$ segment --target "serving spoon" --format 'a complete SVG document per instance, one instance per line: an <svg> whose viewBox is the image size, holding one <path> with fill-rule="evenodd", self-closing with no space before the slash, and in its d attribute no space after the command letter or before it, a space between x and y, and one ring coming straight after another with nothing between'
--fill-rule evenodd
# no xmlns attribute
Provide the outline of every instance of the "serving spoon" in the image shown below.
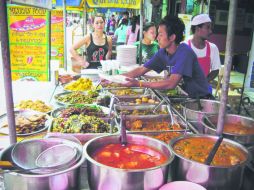
<svg viewBox="0 0 254 190"><path fill-rule="evenodd" d="M122 114L120 116L121 122L120 120L121 135L120 139L121 143L122 146L126 146L127 144L127 138L126 131L126 127L124 122L125 122L126 115Z"/></svg>

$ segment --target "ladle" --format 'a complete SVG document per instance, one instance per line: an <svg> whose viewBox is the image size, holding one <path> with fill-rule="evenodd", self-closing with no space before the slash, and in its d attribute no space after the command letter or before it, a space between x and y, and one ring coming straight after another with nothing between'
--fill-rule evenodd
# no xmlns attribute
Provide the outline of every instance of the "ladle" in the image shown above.
<svg viewBox="0 0 254 190"><path fill-rule="evenodd" d="M112 111L115 101L115 100L119 100L118 101L120 100L115 96L112 96L110 101L109 110L108 117L111 117Z"/></svg>
<svg viewBox="0 0 254 190"><path fill-rule="evenodd" d="M120 141L121 139L121 144L122 146L126 146L127 144L126 128L125 125L125 115L121 114L120 119L121 119L120 123L121 131L121 136Z"/></svg>
<svg viewBox="0 0 254 190"><path fill-rule="evenodd" d="M210 165L219 147L223 140L223 136L221 134L215 143L213 147L206 160L205 159L205 164L208 165Z"/></svg>
<svg viewBox="0 0 254 190"><path fill-rule="evenodd" d="M17 166L11 162L9 161L0 161L0 168L4 169L1 171L0 169L0 174L10 173L15 172L20 173L18 172L23 173L30 172L34 170L41 169L38 167L26 169L22 169ZM16 168L18 169L15 169Z"/></svg>

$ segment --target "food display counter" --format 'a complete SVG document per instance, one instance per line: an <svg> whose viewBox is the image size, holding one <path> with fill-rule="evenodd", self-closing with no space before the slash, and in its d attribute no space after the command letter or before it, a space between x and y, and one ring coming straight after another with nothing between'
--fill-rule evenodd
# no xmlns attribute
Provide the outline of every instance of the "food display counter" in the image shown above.
<svg viewBox="0 0 254 190"><path fill-rule="evenodd" d="M14 105L20 104L21 100L42 100L46 104L52 106L52 110L47 113L48 121L43 132L39 132L35 135L31 136L27 136L24 138L40 138L46 136L46 138L52 137L61 138L68 136L73 136L80 140L84 146L89 140L106 135L115 135L120 136L120 122L124 124L127 130L127 135L143 135L149 138L157 139L156 142L169 144L174 138L182 138L190 134L200 134L193 122L187 120L183 111L181 103L185 101L189 101L187 94L178 86L176 90L172 91L162 91L147 89L133 88L135 89L119 87L118 85L99 86L96 82L89 86L85 85L86 90L81 92L69 90L78 86L71 86L71 88L65 89L65 85L60 85L56 86L51 83L47 83L25 82L14 82ZM89 190L88 180L90 180L87 173L87 161L80 166L79 184L79 190ZM251 181L254 177L254 171L246 167L242 189L240 190L250 190L253 185ZM124 122L120 120L122 114L126 115ZM108 104L113 97L115 100L112 105ZM63 97L63 96L74 93L72 96ZM6 112L2 107L0 113ZM173 176L168 180L171 181ZM88 101L91 97L92 101Z"/></svg>

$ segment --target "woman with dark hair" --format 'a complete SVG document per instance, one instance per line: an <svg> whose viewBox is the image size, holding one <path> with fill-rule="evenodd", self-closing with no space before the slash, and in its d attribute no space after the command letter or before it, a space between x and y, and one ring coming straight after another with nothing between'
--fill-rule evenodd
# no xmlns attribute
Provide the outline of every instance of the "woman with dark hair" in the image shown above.
<svg viewBox="0 0 254 190"><path fill-rule="evenodd" d="M115 44L118 45L124 45L126 41L126 36L128 21L127 19L122 19L122 20L119 26L116 30L114 34L114 38L115 38L117 43Z"/></svg>
<svg viewBox="0 0 254 190"><path fill-rule="evenodd" d="M86 68L96 68L101 65L100 61L103 60L109 59L111 58L112 50L112 41L111 37L107 36L104 31L105 23L105 19L103 15L101 14L96 14L93 23L94 32L85 36L84 38L79 41L70 48L70 52L72 56L72 60L76 63L78 63L81 67ZM76 50L83 46L83 44L86 48L86 60L78 54Z"/></svg>
<svg viewBox="0 0 254 190"><path fill-rule="evenodd" d="M154 54L158 52L159 48L158 42L154 41L156 37L156 28L154 23L152 22L148 22L150 23L146 23L143 28L143 36L144 36L142 40L142 64L146 63ZM139 63L139 55L140 41L138 41L133 44L137 46L137 63Z"/></svg>
<svg viewBox="0 0 254 190"><path fill-rule="evenodd" d="M133 45L138 39L138 35L140 27L140 16L133 16L131 23L130 27L129 25L127 29L126 42L127 45Z"/></svg>

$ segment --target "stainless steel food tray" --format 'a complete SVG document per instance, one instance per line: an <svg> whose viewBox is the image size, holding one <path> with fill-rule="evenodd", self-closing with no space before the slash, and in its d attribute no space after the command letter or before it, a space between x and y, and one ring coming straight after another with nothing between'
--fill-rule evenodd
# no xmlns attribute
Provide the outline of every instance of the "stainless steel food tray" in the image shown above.
<svg viewBox="0 0 254 190"><path fill-rule="evenodd" d="M51 112L51 116L52 118L56 118L59 117L59 116L63 110L64 110L71 107L75 107L75 105L72 105L68 106L63 106L55 109ZM109 110L110 112L109 108L102 106L94 104L84 104L84 106L91 107L95 107L101 109L102 111L106 116L104 117L101 118L107 118L109 114ZM115 115L112 112L111 111L111 116Z"/></svg>
<svg viewBox="0 0 254 190"><path fill-rule="evenodd" d="M115 119L105 118L103 120L108 122L109 123L111 128L109 133L68 133L54 132L52 131L53 125L53 120L52 120L48 129L47 137L48 136L59 136L57 137L66 136L73 136L77 138L83 144L84 144L88 141L92 139L100 136L112 134L116 134L119 133L119 127L116 122ZM113 133L113 128L114 126L117 130L117 132Z"/></svg>
<svg viewBox="0 0 254 190"><path fill-rule="evenodd" d="M66 106L78 104L90 104L88 103L84 103L86 102L82 103L70 103L57 100L57 96L58 97L62 96L73 93L75 92L61 92L63 93L59 93L55 95L54 94L54 99L57 104L64 106ZM89 103L96 103L97 101L95 97L94 100L91 102ZM81 93L85 95L87 94L85 93Z"/></svg>
<svg viewBox="0 0 254 190"><path fill-rule="evenodd" d="M171 95L167 94L168 92L168 90L156 90L163 96L165 96L169 98L169 99L174 98L179 98L184 99L188 98L188 94L179 86L178 86L174 89L176 90L176 94L175 95Z"/></svg>
<svg viewBox="0 0 254 190"><path fill-rule="evenodd" d="M171 123L171 117L169 117L166 115L158 115L158 116L150 118L146 117L140 117L134 116L126 117L124 123L126 127L126 122L131 121L140 120L144 123L152 123L164 121ZM174 122L178 124L179 124L182 129L180 130L159 130L157 131L153 130L147 131L140 130L142 131L134 131L130 130L127 128L127 131L138 133L145 133L143 132L150 133L154 133L171 132L181 132L190 131L187 125L178 115L174 114L173 116L174 118Z"/></svg>
<svg viewBox="0 0 254 190"><path fill-rule="evenodd" d="M143 88L127 88L125 89L114 89L108 90L109 94L118 98L126 98L131 97L136 98L140 96L141 95L148 95L152 93L153 92L149 89ZM131 91L136 93L134 94L127 94L121 95L117 92L122 91L124 90L131 90Z"/></svg>
<svg viewBox="0 0 254 190"><path fill-rule="evenodd" d="M126 114L125 118L134 118L132 117L139 118L157 118L159 116L163 116L170 117L170 113L169 106L165 105L160 105L155 111L155 113L153 114L142 115ZM127 105L119 105L115 104L114 107L115 113L118 118L120 118L121 111L124 110L130 111L139 110L145 111L146 110L152 110L158 105L139 105L135 106ZM168 113L166 114L159 114L158 110L159 111L165 111Z"/></svg>
<svg viewBox="0 0 254 190"><path fill-rule="evenodd" d="M153 93L145 95L140 95L136 97L118 97L116 103L118 105L134 106L141 105L156 105L160 103L162 101ZM147 102L143 101L144 98L147 98L148 100ZM150 101L153 100L153 102ZM141 101L136 101L139 100Z"/></svg>

